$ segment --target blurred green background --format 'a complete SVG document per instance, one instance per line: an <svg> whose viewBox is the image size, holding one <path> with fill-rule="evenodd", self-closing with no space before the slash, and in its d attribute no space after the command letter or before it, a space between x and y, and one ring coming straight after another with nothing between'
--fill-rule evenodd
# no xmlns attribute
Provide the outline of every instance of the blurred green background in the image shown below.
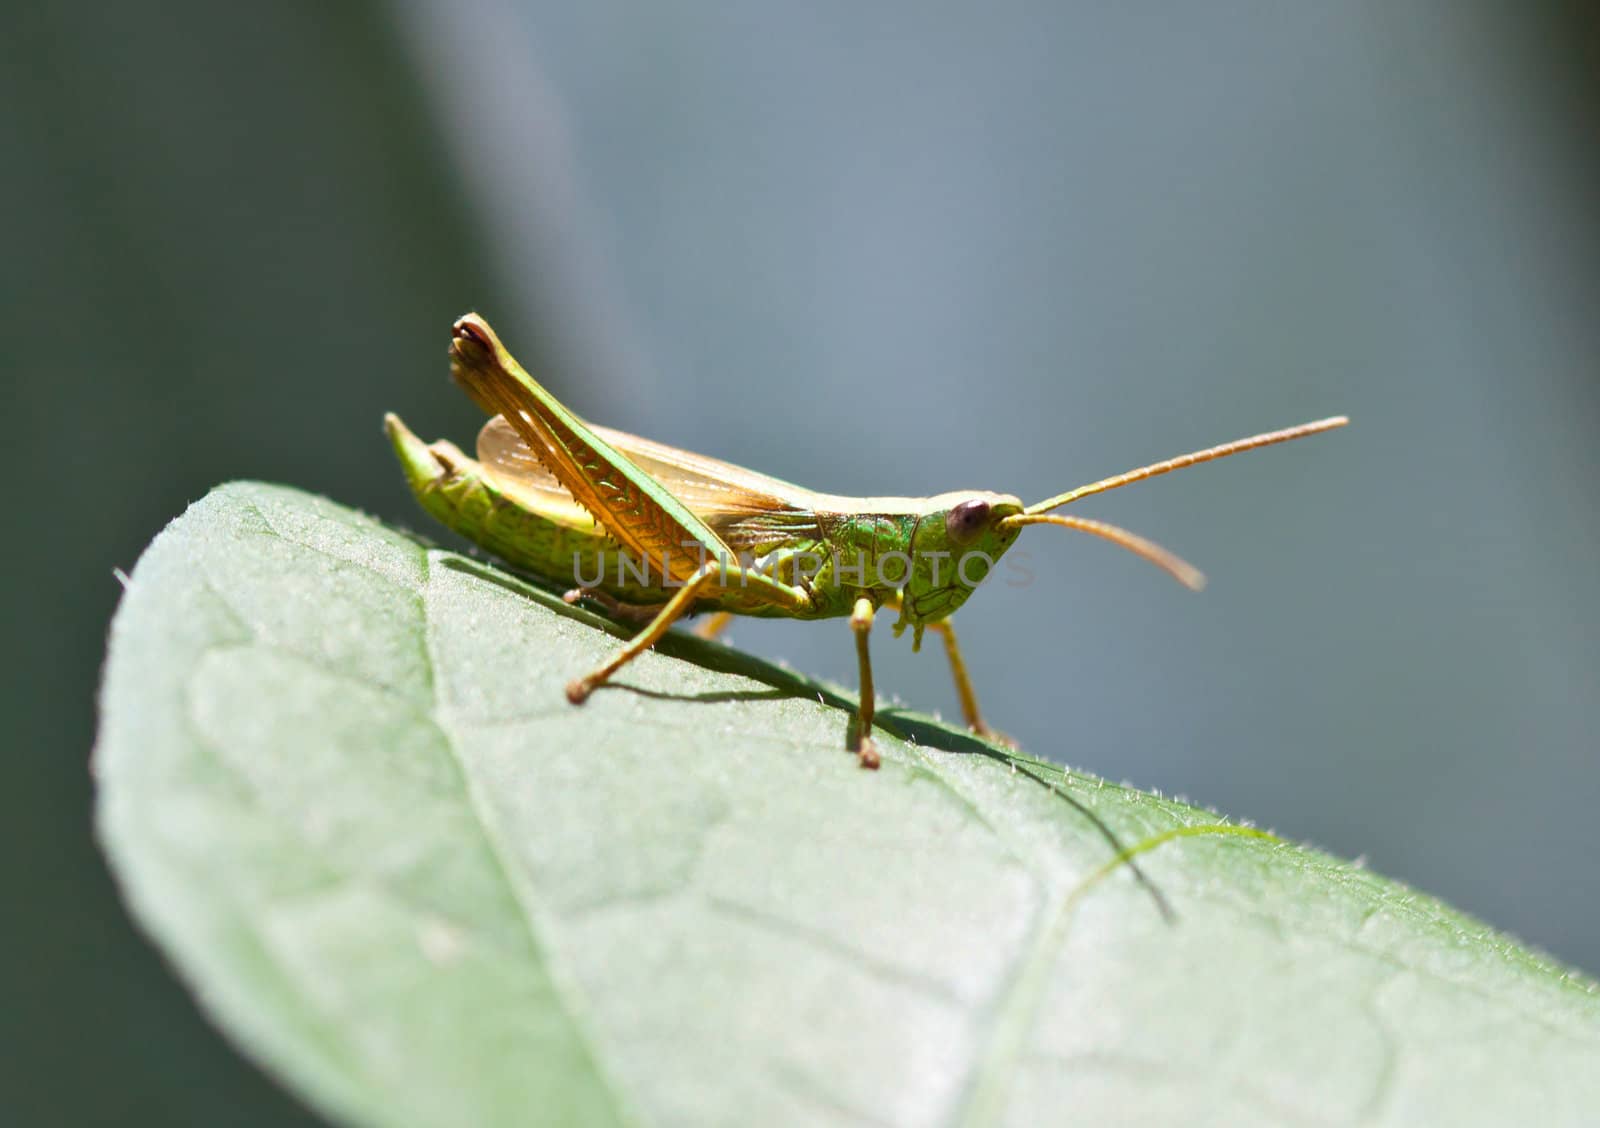
<svg viewBox="0 0 1600 1128"><path fill-rule="evenodd" d="M444 377L450 319L478 308L566 402L592 418L837 493L917 494L977 486L1037 497L1193 447L1341 411L1356 421L1348 431L1117 493L1085 507L1183 551L1213 576L1201 598L1094 540L1040 529L1024 545L1035 584L985 588L959 620L988 714L1033 752L1200 802L1372 863L1588 970L1600 970L1600 904L1593 868L1600 712L1600 447L1600 190L1597 22L1590 5L1446 0L1331 4L751 4L402 0L389 4L57 3L0 14L0 203L10 505L4 693L10 732L0 807L6 886L0 1086L7 1123L288 1123L306 1114L224 1046L124 914L90 836L95 685L117 580L161 526L218 481L248 476L296 484L427 532L381 442L380 414L397 409L422 433L469 443L480 417ZM841 624L738 623L734 642L853 686L853 652ZM878 642L879 687L920 708L956 711L941 657Z"/></svg>

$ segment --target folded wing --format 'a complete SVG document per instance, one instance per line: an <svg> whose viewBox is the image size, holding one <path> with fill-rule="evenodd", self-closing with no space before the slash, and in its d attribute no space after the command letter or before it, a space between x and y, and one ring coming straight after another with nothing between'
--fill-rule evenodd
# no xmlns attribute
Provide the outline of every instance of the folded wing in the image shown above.
<svg viewBox="0 0 1600 1128"><path fill-rule="evenodd" d="M819 495L798 486L727 463L613 429L590 425L592 431L673 493L694 514L735 550L759 554L778 546L821 540L817 515ZM544 512L571 506L573 497L543 465L524 439L502 416L495 416L479 431L477 455L487 477L502 492L526 507Z"/></svg>

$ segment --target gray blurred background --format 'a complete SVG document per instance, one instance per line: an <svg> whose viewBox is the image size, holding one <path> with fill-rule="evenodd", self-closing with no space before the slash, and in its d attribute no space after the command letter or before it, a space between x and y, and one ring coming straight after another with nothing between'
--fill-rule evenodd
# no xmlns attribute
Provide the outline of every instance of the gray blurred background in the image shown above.
<svg viewBox="0 0 1600 1128"><path fill-rule="evenodd" d="M9 514L4 695L10 728L0 809L6 885L0 1077L8 1123L286 1123L306 1115L222 1044L126 918L90 837L93 697L116 580L161 526L218 481L247 476L292 483L439 536L407 496L378 431L387 408L427 435L469 443L480 417L445 380L444 341L453 316L478 308L564 400L589 417L833 492L919 494L975 486L1041 497L1151 459L1340 411L1350 430L1099 497L1081 508L1169 543L1213 577L1198 598L1094 539L1042 528L1023 541L1033 585L985 587L957 620L987 713L1030 751L1250 818L1415 883L1591 972L1600 969L1593 821L1600 798L1600 602L1596 596L1600 325L1600 134L1596 16L1582 3L1104 4L650 4L641 0L117 5L55 2L0 14L0 198ZM843 625L736 624L736 643L853 686L853 653ZM957 712L939 649L915 656L884 634L877 644L880 688L919 708Z"/></svg>

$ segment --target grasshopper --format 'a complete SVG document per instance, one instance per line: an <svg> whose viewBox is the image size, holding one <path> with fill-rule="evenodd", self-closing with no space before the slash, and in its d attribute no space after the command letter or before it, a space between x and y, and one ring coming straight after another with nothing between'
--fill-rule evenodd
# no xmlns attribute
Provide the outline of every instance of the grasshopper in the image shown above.
<svg viewBox="0 0 1600 1128"><path fill-rule="evenodd" d="M614 657L566 686L568 700L579 705L688 613L717 612L698 633L711 638L735 615L813 619L848 616L858 656L860 691L854 749L863 768L880 765L872 737L875 702L868 636L879 611L897 611L896 638L911 627L915 650L929 627L942 636L966 724L982 737L1002 739L983 719L949 619L1028 525L1048 524L1086 532L1128 549L1197 591L1205 581L1195 567L1140 536L1101 521L1051 512L1069 503L1178 469L1341 427L1342 416L1257 435L1145 466L1027 505L1010 494L965 489L924 498L831 496L654 441L585 423L527 374L481 317L470 313L454 323L450 351L452 377L491 418L478 435L476 461L445 440L425 445L391 412L384 425L411 487L426 512L520 570L559 584L578 579L566 600L592 599L617 617L646 624Z"/></svg>

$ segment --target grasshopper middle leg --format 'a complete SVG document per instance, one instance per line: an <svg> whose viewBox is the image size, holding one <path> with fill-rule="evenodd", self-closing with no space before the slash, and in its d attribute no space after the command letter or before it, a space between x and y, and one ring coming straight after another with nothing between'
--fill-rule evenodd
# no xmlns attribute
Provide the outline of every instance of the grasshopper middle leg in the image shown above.
<svg viewBox="0 0 1600 1128"><path fill-rule="evenodd" d="M720 636L731 623L734 617L732 613L727 611L718 611L709 615L692 629L692 633L701 639L712 640Z"/></svg>
<svg viewBox="0 0 1600 1128"><path fill-rule="evenodd" d="M855 634L860 674L857 753L862 767L876 770L880 765L881 759L871 738L871 733L875 709L875 696L869 650L869 637L876 611L871 600L863 596L856 599L850 621L852 630Z"/></svg>

